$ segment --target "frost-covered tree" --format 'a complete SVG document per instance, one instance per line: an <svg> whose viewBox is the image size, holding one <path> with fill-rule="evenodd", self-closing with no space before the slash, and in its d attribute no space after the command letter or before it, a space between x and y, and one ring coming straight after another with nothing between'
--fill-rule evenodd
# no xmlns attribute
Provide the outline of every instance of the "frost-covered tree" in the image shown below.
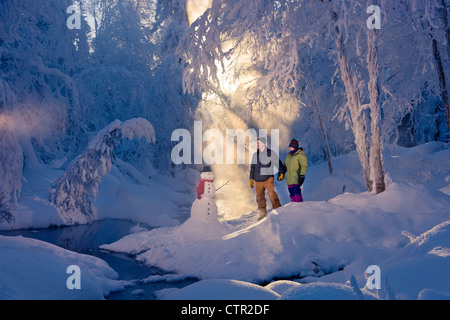
<svg viewBox="0 0 450 320"><path fill-rule="evenodd" d="M449 42L450 32L448 25L449 8L450 6L448 0L438 1L400 1L396 11L391 11L391 15L398 24L396 38L398 44L395 49L398 58L397 67L392 66L392 73L388 83L393 87L410 92L410 101L407 101L412 107L403 120L402 130L406 131L403 144L413 145L427 142L431 140L444 140L449 134L448 121L450 113L448 101L450 66ZM406 38L411 43L415 43L414 48L404 45ZM393 49L390 54L395 54Z"/></svg>
<svg viewBox="0 0 450 320"><path fill-rule="evenodd" d="M217 0L200 18L195 21L180 43L179 53L184 62L183 86L186 91L192 93L198 90L212 93L218 96L225 107L231 104L224 88L224 71L231 72L237 79L250 70L255 74L247 83L246 98L243 116L257 112L263 115L280 108L285 98L307 101L314 106L314 98L304 96L305 90L312 82L307 75L304 60L317 58L322 50L328 50L337 63L338 82L332 72L327 77L344 93L347 103L327 109L324 113L336 114L336 108L353 133L355 146L359 156L368 190L375 189L378 193L384 190L383 146L385 142L396 141L400 124L413 107L411 101L422 95L430 75L429 70L420 67L428 66L435 60L429 46L423 47L424 42L420 35L412 33L408 15L426 16L425 12L437 11L444 26L448 11L442 9L446 3L429 1L423 10L417 2L413 7L405 6L405 2L371 1L364 2L352 0L338 1L223 1ZM382 20L381 30L369 30L366 23L370 13L365 10L373 4L381 6ZM311 65L311 75L320 74L321 65ZM432 95L437 82L435 75L427 92ZM239 63L244 57L247 63ZM314 97L314 91L310 90L310 95ZM305 45L309 46L309 50L304 50ZM345 149L343 141L340 149Z"/></svg>
<svg viewBox="0 0 450 320"><path fill-rule="evenodd" d="M92 135L116 119L124 121L132 117L142 117L152 122L162 137L158 144L140 148L135 141L123 143L118 154L125 161L129 161L143 171L151 171L151 166L159 166L164 170L170 170L170 133L176 128L187 127L191 107L195 107L195 100L182 93L180 65L173 53L181 35L188 26L184 0L171 1L51 0L43 2L26 0L0 2L0 100L3 105L2 113L7 112L10 132L14 137L15 148L23 153L25 167L31 164L47 164L55 160L68 159L63 168L83 151ZM71 14L66 11L71 5L78 5L81 10L81 29L68 29L66 23ZM15 172L11 169L7 173L22 178L22 170ZM160 118L172 120L160 122Z"/></svg>
<svg viewBox="0 0 450 320"><path fill-rule="evenodd" d="M153 126L146 120L141 118L137 118L123 122L116 120L102 130L92 139L84 152L76 159L73 162L63 176L54 183L50 192L49 199L50 203L56 207L65 224L70 224L85 223L91 221L95 218L95 209L92 204L91 199L95 200L98 193L98 186L102 177L110 171L114 157L114 152L117 143L123 139L140 139L144 138L147 142L155 143L156 140Z"/></svg>
<svg viewBox="0 0 450 320"><path fill-rule="evenodd" d="M252 102L247 104L250 112L257 109L265 110L268 106L264 101L275 101L278 97L274 89L276 74L269 77L263 77L267 72L274 71L276 62L272 59L275 48L281 51L291 49L295 50L295 42L283 42L284 48L278 41L277 29L281 33L283 11L287 5L285 1L277 3L265 0L233 1L215 0L206 12L193 23L181 40L178 52L184 63L183 89L191 94L199 90L205 91L212 90L226 102L227 98L221 95L224 83L220 77L229 64L233 72L229 75L234 80L239 79L249 68L260 75L254 80L258 84L252 87ZM291 68L295 62L295 58L284 65L276 64L280 72L287 72L294 78L296 74L291 72ZM238 63L239 56L245 56L252 64ZM290 81L286 79L285 85Z"/></svg>
<svg viewBox="0 0 450 320"><path fill-rule="evenodd" d="M19 1L1 1L0 7L0 117L5 125L0 129L2 133L1 150L2 160L0 176L7 176L11 178L0 180L6 193L11 192L13 199L17 201L20 194L23 166L34 166L40 162L48 163L56 158L61 158L82 145L82 108L79 102L79 93L71 75L81 69L88 53L82 34L78 30L71 32L66 26L66 11L73 1L37 1L21 0Z"/></svg>
<svg viewBox="0 0 450 320"><path fill-rule="evenodd" d="M314 111L317 116L319 127L322 134L325 151L328 164L329 172L331 174L333 174L333 170L332 159L331 151L329 143L328 134L325 127L323 119L322 111L317 99L316 90L314 82L307 68L306 67L307 80L307 84L309 88L311 97L312 104Z"/></svg>
<svg viewBox="0 0 450 320"><path fill-rule="evenodd" d="M107 0L103 1L96 1L99 5L101 12L101 19L98 26L95 39L93 41L95 57L101 64L120 65L125 67L130 70L138 68L152 68L154 65L154 57L155 43L152 42L151 23L154 10L154 3L151 1L128 1Z"/></svg>
<svg viewBox="0 0 450 320"><path fill-rule="evenodd" d="M91 137L116 119L123 120L140 116L151 122L159 136L158 144L141 146L137 141L123 141L115 154L121 159L134 165L146 175L154 165L170 172L171 133L178 128L190 128L196 115L213 126L230 126L233 122L250 127L274 126L285 129L285 135L298 136L313 161L328 159L331 167L331 154L337 155L356 149L360 158L368 189L382 181L382 152L384 144L397 142L411 145L447 137L450 115L448 99L450 50L449 0L374 1L340 0L313 1L297 0L214 0L209 9L189 27L185 0L120 1L116 0L46 0L0 1L0 124L0 170L0 190L4 191L3 203L19 200L24 168L66 159L63 168L85 150ZM366 28L367 6L377 4L381 7L382 21L381 29L375 32ZM67 9L71 4L79 4L82 11L81 29L67 29ZM95 164L94 155L85 154L87 163ZM83 209L89 215L89 206Z"/></svg>
<svg viewBox="0 0 450 320"><path fill-rule="evenodd" d="M0 184L0 224L6 221L9 223L14 220L12 213L14 208L10 203L11 196L15 202L17 202L22 188L23 153L19 146L17 141L12 133L8 128L5 117L5 115L0 115ZM0 102L0 113L1 111L1 104Z"/></svg>
<svg viewBox="0 0 450 320"><path fill-rule="evenodd" d="M423 16L427 19L430 27L430 34L432 39L433 49L433 56L435 60L439 81L441 97L443 101L446 117L448 129L450 132L450 88L449 84L450 80L450 2L447 0L443 0L433 1L429 0L419 4L418 1L413 1L414 5L418 6L423 5L425 13ZM446 52L446 58L441 57L441 52Z"/></svg>
<svg viewBox="0 0 450 320"><path fill-rule="evenodd" d="M369 30L367 35L368 47L367 62L369 74L368 88L369 94L369 100L371 116L371 151L374 183L373 187L377 194L383 192L386 188L384 175L383 154L383 144L381 130L382 130L381 125L381 104L379 80L378 50L378 46L376 42L378 30Z"/></svg>
<svg viewBox="0 0 450 320"><path fill-rule="evenodd" d="M223 80L220 76L227 64L232 65L231 69L236 79L249 70L256 74L249 82L245 95L247 99L245 108L242 112L243 117L253 113L272 114L281 114L273 109L280 109L283 101L292 99L289 105L302 104L301 100L310 102L314 107L323 140L320 144L324 146L331 170L331 154L325 127L315 94L314 82L304 61L315 59L320 55L319 50L329 50L330 26L335 23L329 16L332 7L328 2L284 1L277 2L267 1L213 1L211 8L191 26L190 30L182 40L179 52L185 62L184 87L189 93L196 90L211 91L220 96L225 105L229 104L221 89ZM239 56L248 57L246 65L237 63ZM316 74L320 67L313 65L311 73ZM365 132L358 130L358 137L364 137ZM279 122L285 122L287 117L280 117ZM315 48L311 50L303 50L307 46ZM308 93L309 97L305 97L305 88ZM328 74L330 81L334 74ZM304 124L309 122L305 118ZM357 123L354 128L359 128Z"/></svg>
<svg viewBox="0 0 450 320"><path fill-rule="evenodd" d="M8 202L12 196L14 203L18 201L22 187L23 156L23 152L18 143L13 133L6 127L0 118L0 148L2 152L0 154L0 190L3 195L2 198L3 202Z"/></svg>
<svg viewBox="0 0 450 320"><path fill-rule="evenodd" d="M174 51L181 36L188 27L185 4L184 0L170 1L121 1L111 0L107 1L93 0L98 6L90 6L90 15L97 15L96 37L93 42L92 64L76 75L77 84L83 95L81 99L82 105L86 107L86 125L90 131L98 131L116 118L123 121L131 117L142 117L152 122L160 137L157 145L149 145L144 148L138 147L134 141L123 143L117 154L121 159L134 165L145 174L155 165L163 171L171 171L170 151L172 144L170 137L173 130L192 125L190 114L191 108L195 107L195 99L183 93L181 87L181 66L174 55Z"/></svg>
<svg viewBox="0 0 450 320"><path fill-rule="evenodd" d="M9 196L5 193L1 191L0 192L0 224L4 223L5 222L9 224L13 223L15 219L12 213L14 208L9 203L8 198Z"/></svg>
<svg viewBox="0 0 450 320"><path fill-rule="evenodd" d="M345 85L350 116L355 139L355 143L362 166L364 176L368 190L375 190L377 194L385 190L383 155L383 144L381 132L381 95L378 59L378 30L366 28L364 24L366 7L357 2L349 1L342 1L342 7L338 6L330 10L335 23L335 38L336 50L342 79ZM365 39L367 47L359 43ZM364 105L364 99L369 103ZM361 58L365 57L365 61Z"/></svg>
<svg viewBox="0 0 450 320"><path fill-rule="evenodd" d="M369 126L367 116L362 104L359 89L360 80L355 75L353 67L350 63L351 59L350 52L358 52L352 48L348 50L348 46L350 35L347 33L353 28L346 28L348 21L342 15L347 15L347 11L344 6L349 4L343 2L340 10L335 9L331 9L330 14L334 22L334 33L337 59L340 70L341 79L344 84L347 100L346 106L349 111L352 130L354 134L356 149L358 153L367 187L370 190L372 190L372 183L370 169L370 157Z"/></svg>

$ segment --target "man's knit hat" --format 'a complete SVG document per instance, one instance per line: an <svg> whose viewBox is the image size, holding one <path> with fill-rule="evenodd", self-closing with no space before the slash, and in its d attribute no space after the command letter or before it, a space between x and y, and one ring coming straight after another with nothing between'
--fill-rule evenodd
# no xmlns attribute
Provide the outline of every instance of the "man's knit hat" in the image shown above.
<svg viewBox="0 0 450 320"><path fill-rule="evenodd" d="M267 139L265 137L261 137L257 140L259 141L265 145L267 145Z"/></svg>

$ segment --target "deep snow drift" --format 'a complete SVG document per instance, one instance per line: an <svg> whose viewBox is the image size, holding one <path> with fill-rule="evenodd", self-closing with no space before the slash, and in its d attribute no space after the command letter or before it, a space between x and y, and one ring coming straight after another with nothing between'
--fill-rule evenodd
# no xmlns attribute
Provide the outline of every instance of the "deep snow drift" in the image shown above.
<svg viewBox="0 0 450 320"><path fill-rule="evenodd" d="M173 274L142 279L146 283L157 281L195 277L202 280L182 289L163 289L156 294L161 299L450 299L450 150L448 144L435 142L408 149L400 148L385 154L388 185L386 192L378 195L365 192L357 156L353 153L334 159L335 174L329 177L327 164L311 166L304 187L305 203L287 203L288 194L284 181L275 183L279 194L286 205L270 212L267 218L257 222L257 212L245 213L238 219L207 222L192 219L176 224L181 212L174 212L196 198L175 179L166 179L156 176L139 185L114 168L101 183L96 204L102 217L126 218L147 223L155 217L161 227L149 231L137 230L116 242L102 245L103 249L135 255L136 259L148 265L160 267ZM68 274L62 273L63 282L54 279L56 266L67 265L66 259L73 259L87 268L92 279L87 298L99 298L127 284L117 280L115 272L98 259L76 254L44 243L19 237L0 237L0 297L10 299L23 298L25 288L33 288L33 293L25 298L74 298L64 285ZM365 271L369 265L379 265L381 272L381 290L367 288ZM35 211L28 215L27 225L32 225L38 216L42 225L51 222L52 215ZM29 194L25 197L38 203L39 196L32 197L30 184L37 179L29 179ZM190 172L178 172L178 177L187 174L192 183L198 176ZM40 268L28 270L33 259L38 259ZM149 202L157 208L155 216L149 206ZM42 285L49 282L50 290ZM40 273L47 268L49 273ZM42 171L41 176L49 172Z"/></svg>

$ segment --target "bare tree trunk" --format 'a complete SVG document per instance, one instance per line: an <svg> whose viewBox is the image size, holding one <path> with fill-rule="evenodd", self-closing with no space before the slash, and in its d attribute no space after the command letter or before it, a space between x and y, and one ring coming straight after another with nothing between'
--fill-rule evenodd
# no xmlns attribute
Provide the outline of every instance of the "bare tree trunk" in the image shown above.
<svg viewBox="0 0 450 320"><path fill-rule="evenodd" d="M435 60L436 60L439 76L441 91L444 102L446 114L447 125L450 133L450 105L447 86L446 85L446 80L444 71L449 69L442 66L442 61L439 53L437 45L437 41L433 38L433 51ZM440 0L442 8L440 10L442 13L441 19L442 17L443 26L445 29L446 42L447 56L449 62L450 60L450 30L448 12L446 2L445 0Z"/></svg>
<svg viewBox="0 0 450 320"><path fill-rule="evenodd" d="M446 113L447 124L450 132L450 103L447 89L445 73L442 64L442 62L437 45L437 43L436 38L432 40L433 49L433 53L436 64L439 79L442 98L444 102Z"/></svg>
<svg viewBox="0 0 450 320"><path fill-rule="evenodd" d="M441 95L443 100L446 114L446 121L450 133L450 105L447 86L445 85L447 84L444 70L449 70L448 66L443 68L442 62L436 40L434 36L433 30L431 28L429 35L432 40L432 44L433 54L436 65L439 80L440 84ZM448 12L446 2L446 0L440 0L441 8L439 10L442 21L442 24L444 28L446 44L448 63L450 63L450 29ZM409 1L401 1L406 7L409 13L412 24L415 30L417 31L412 15Z"/></svg>
<svg viewBox="0 0 450 320"><path fill-rule="evenodd" d="M450 61L450 29L448 13L449 12L447 9L448 5L445 4L446 0L441 0L442 10L442 18L444 26L444 28L446 28L445 32L446 36L447 54Z"/></svg>
<svg viewBox="0 0 450 320"><path fill-rule="evenodd" d="M358 93L354 83L354 80L349 67L348 56L346 52L343 37L338 26L335 27L336 36L335 41L338 54L338 60L340 67L342 79L345 85L348 103L352 121L352 129L354 134L356 147L363 170L363 175L366 182L366 185L369 191L373 191L373 185L370 172L370 153L368 129L365 120Z"/></svg>
<svg viewBox="0 0 450 320"><path fill-rule="evenodd" d="M11 213L14 211L14 207L9 204L9 195L7 196L1 189L0 192L0 225L4 222L11 224L15 219L13 214Z"/></svg>
<svg viewBox="0 0 450 320"><path fill-rule="evenodd" d="M373 174L375 186L375 190L377 194L385 191L384 170L382 154L383 146L381 136L381 121L380 98L380 91L378 81L379 74L378 69L378 60L377 47L375 42L378 31L374 30L368 30L368 51L367 60L369 75L369 80L368 87L370 98L371 122L371 135L372 139L371 150L373 170Z"/></svg>
<svg viewBox="0 0 450 320"><path fill-rule="evenodd" d="M317 103L317 101L314 86L313 81L310 75L309 70L306 70L307 76L308 85L310 89L311 93L312 101L314 110L317 115L320 129L322 133L324 142L324 145L326 153L328 164L329 171L330 175L333 174L333 169L331 153L329 145L328 137L323 123L321 112Z"/></svg>

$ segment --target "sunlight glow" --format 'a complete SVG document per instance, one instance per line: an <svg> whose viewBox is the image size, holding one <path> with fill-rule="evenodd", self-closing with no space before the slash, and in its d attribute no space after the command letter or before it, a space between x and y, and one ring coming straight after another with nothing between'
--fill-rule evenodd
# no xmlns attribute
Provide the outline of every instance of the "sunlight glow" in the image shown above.
<svg viewBox="0 0 450 320"><path fill-rule="evenodd" d="M187 0L186 4L186 8L188 17L188 20L189 26L209 8L211 7L212 1L213 0Z"/></svg>
<svg viewBox="0 0 450 320"><path fill-rule="evenodd" d="M279 106L270 106L265 112L255 112L247 95L248 91L254 89L258 85L257 80L264 76L264 71L261 64L253 59L247 50L236 50L221 62L217 60L215 62L217 83L212 80L210 90L203 92L202 99L196 111L196 118L203 121L205 130L212 128L217 129L223 133L228 129L241 130L245 131L250 128L257 129L266 129L269 133L273 129L278 130L281 153L285 150L285 142L291 139L291 126L297 117L299 104L286 97L280 97ZM218 181L230 181L230 183L216 194L216 202L221 220L230 220L238 218L243 214L256 210L255 191L250 189L248 182L250 163L238 164L235 158L234 164L222 164L214 163L211 167ZM236 45L229 41L222 44L222 51L227 52ZM211 77L209 66L200 66L200 74ZM221 142L226 148L234 148L234 140L225 139ZM249 159L249 153L254 154L250 145L247 141L245 159ZM271 206L271 202L267 199L268 210ZM269 147L273 137L269 137Z"/></svg>
<svg viewBox="0 0 450 320"><path fill-rule="evenodd" d="M4 113L0 113L0 128L9 130L18 136L32 136L37 139L45 139L57 133L55 132L63 132L65 129L65 123L66 113L59 105L47 102L48 110L46 110L38 104L25 103L20 105L18 109Z"/></svg>
<svg viewBox="0 0 450 320"><path fill-rule="evenodd" d="M5 129L7 127L9 118L8 116L4 114L0 114L0 129Z"/></svg>

